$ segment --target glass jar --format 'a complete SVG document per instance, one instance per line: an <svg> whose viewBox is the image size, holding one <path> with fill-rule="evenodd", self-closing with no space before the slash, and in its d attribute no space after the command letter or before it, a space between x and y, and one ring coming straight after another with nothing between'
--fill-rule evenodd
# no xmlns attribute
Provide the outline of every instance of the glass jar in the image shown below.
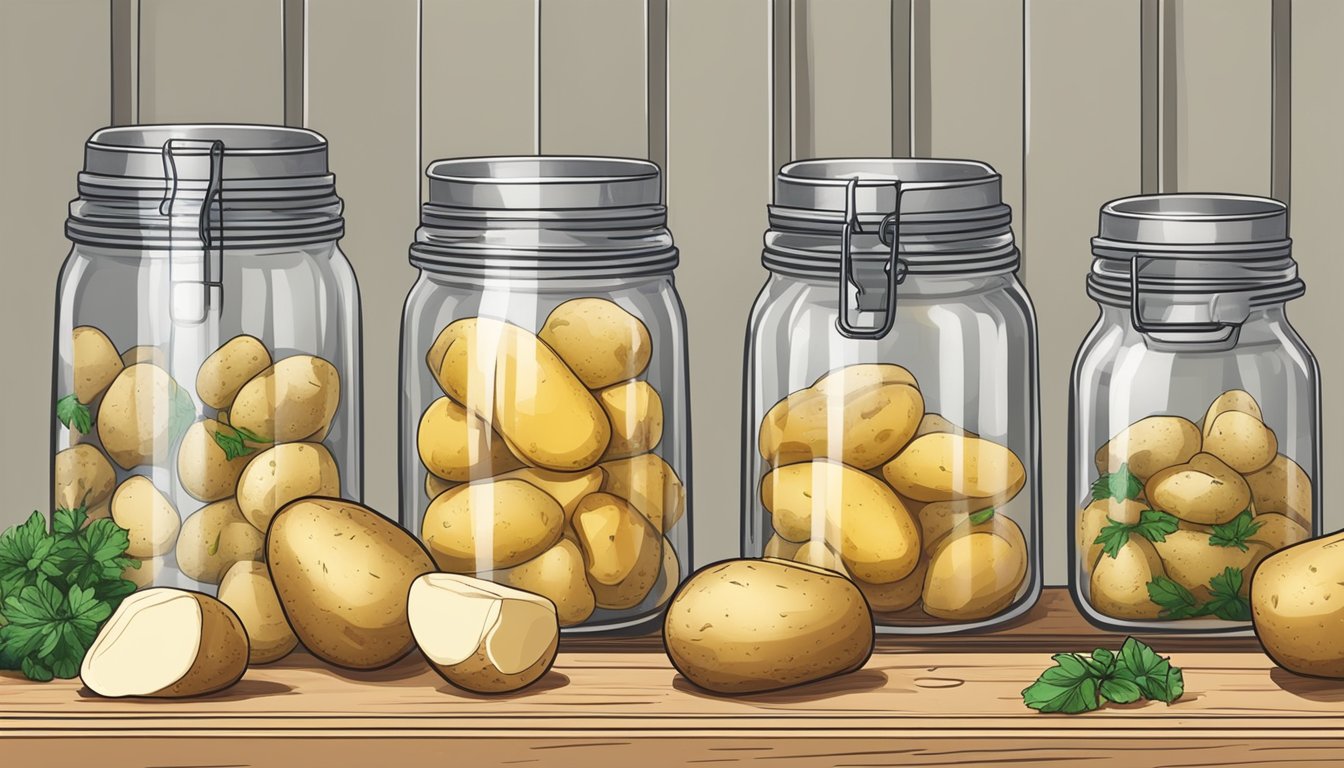
<svg viewBox="0 0 1344 768"><path fill-rule="evenodd" d="M743 555L780 557L832 568L851 577L866 595L881 633L943 633L994 625L1021 614L1037 599L1041 582L1036 328L1031 300L1016 275L1019 262L998 173L982 163L950 160L852 159L803 161L784 166L776 179L763 260L770 274L750 313L744 404Z"/></svg>
<svg viewBox="0 0 1344 768"><path fill-rule="evenodd" d="M631 634L649 631L690 566L688 381L685 318L672 276L679 256L667 227L659 168L650 162L614 158L537 156L443 160L429 166L430 193L409 259L421 272L405 303L401 355L401 520L422 538L442 569L488 578L546 596L556 604L564 631Z"/></svg>
<svg viewBox="0 0 1344 768"><path fill-rule="evenodd" d="M1291 253L1286 205L1271 199L1226 195L1163 195L1121 199L1102 206L1087 288L1101 312L1077 353L1072 376L1069 502L1073 515L1071 584L1076 603L1093 624L1118 630L1151 629L1213 633L1249 631L1250 611L1246 599L1254 569L1270 552L1314 535L1319 529L1320 420L1318 370L1314 356L1286 318L1285 303L1305 293Z"/></svg>
<svg viewBox="0 0 1344 768"><path fill-rule="evenodd" d="M280 506L298 496L321 495L359 500L362 492L360 310L355 275L336 243L343 233L342 205L328 169L326 139L311 131L270 126L178 125L117 127L100 130L89 139L65 231L73 246L59 277L54 364L53 508L83 509L90 518L110 517L130 533L129 555L141 562L124 576L139 585L187 587L212 593L227 571L239 562L263 561L266 526Z"/></svg>

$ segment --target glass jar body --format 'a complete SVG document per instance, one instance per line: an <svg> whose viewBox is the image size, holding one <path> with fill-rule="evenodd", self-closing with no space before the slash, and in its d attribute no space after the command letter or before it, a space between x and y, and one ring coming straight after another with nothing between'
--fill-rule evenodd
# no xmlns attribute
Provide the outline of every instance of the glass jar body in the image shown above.
<svg viewBox="0 0 1344 768"><path fill-rule="evenodd" d="M847 572L867 595L881 633L942 633L995 625L1022 613L1036 600L1041 585L1036 327L1030 300L1013 274L974 277L909 274L898 291L893 329L881 339L863 340L844 337L836 328L838 298L835 280L772 274L755 304L749 325L743 457L743 554L804 560Z"/></svg>
<svg viewBox="0 0 1344 768"><path fill-rule="evenodd" d="M1319 530L1319 474L1320 417L1317 363L1278 303L1254 309L1227 341L1218 343L1160 341L1133 328L1128 308L1105 304L1076 357L1071 384L1069 502L1072 511L1071 584L1076 602L1093 623L1116 630L1150 629L1214 633L1247 631L1250 615L1246 599L1253 570L1271 551L1312 536ZM1192 483L1204 489L1197 498Z"/></svg>
<svg viewBox="0 0 1344 768"><path fill-rule="evenodd" d="M688 380L684 313L670 273L622 277L506 278L447 274L424 268L405 303L401 353L401 523L422 538L442 569L472 574L543 594L556 603L566 633L640 634L649 631L691 565ZM562 433L582 438L559 452L549 450ZM467 328L460 344L446 343Z"/></svg>

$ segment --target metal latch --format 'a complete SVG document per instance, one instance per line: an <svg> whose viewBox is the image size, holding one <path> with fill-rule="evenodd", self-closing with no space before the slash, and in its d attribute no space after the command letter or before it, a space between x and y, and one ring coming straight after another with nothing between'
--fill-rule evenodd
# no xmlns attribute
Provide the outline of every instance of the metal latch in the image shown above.
<svg viewBox="0 0 1344 768"><path fill-rule="evenodd" d="M894 325L897 300L897 286L904 281L907 271L906 266L899 258L899 227L902 187L900 180L867 180L866 186L890 185L895 191L895 210L882 218L876 233L881 243L889 247L889 256L883 265L886 293L883 299L882 320L879 326L859 325L852 320L852 305L857 304L863 309L862 299L868 292L867 286L855 275L853 267L852 240L855 234L875 234L864 229L857 212L857 192L860 180L852 177L846 186L845 218L841 233L838 329L843 337L859 339L877 339L885 337Z"/></svg>
<svg viewBox="0 0 1344 768"><path fill-rule="evenodd" d="M1188 306L1188 314L1202 313L1206 319L1167 319L1156 320L1145 318L1143 310L1143 292L1140 286L1141 261L1145 258L1136 252L1130 262L1130 314L1132 327L1143 334L1169 341L1175 341L1184 336L1197 343L1219 342L1231 339L1249 316L1250 308L1248 296L1234 294L1213 294L1203 306ZM1147 262L1156 260L1148 257Z"/></svg>

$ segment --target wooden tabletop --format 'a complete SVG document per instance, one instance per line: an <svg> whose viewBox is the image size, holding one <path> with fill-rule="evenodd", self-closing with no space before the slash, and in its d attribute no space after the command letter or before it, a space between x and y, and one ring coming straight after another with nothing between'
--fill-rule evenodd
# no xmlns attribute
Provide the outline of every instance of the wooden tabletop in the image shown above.
<svg viewBox="0 0 1344 768"><path fill-rule="evenodd" d="M360 765L525 765L640 768L697 764L805 766L1032 764L1085 760L1089 765L1150 766L1298 765L1339 759L1344 747L1344 683L1299 677L1275 668L1251 638L1150 638L1156 649L1185 670L1186 694L1177 704L1142 703L1076 716L1039 715L1023 707L1019 692L1046 667L1053 652L1118 646L1122 638L1087 628L1062 590L1050 589L1030 615L1003 631L974 638L885 639L867 666L855 674L788 691L738 698L713 697L691 686L672 669L655 640L567 642L552 672L532 689L505 697L474 696L450 687L414 656L384 671L356 673L331 668L302 653L251 671L235 687L214 696L178 701L108 700L91 695L77 680L40 684L0 676L0 751L7 765L297 766Z"/></svg>

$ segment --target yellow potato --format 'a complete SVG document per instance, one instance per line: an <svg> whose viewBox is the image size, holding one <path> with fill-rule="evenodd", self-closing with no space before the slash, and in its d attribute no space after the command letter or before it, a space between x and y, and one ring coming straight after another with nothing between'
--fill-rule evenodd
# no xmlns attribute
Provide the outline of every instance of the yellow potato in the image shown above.
<svg viewBox="0 0 1344 768"><path fill-rule="evenodd" d="M1344 677L1344 634L1339 630L1344 619L1344 531L1304 542L1270 555L1258 566L1251 584L1250 600L1255 632L1265 651L1276 664L1298 674L1337 678Z"/></svg>
<svg viewBox="0 0 1344 768"><path fill-rule="evenodd" d="M170 445L169 425L172 399L177 387L166 370L150 364L136 364L123 369L106 391L98 411L98 434L109 457L123 469L130 469L141 464L162 462L167 456Z"/></svg>
<svg viewBox="0 0 1344 768"><path fill-rule="evenodd" d="M928 560L921 558L914 571L903 579L886 584L873 584L855 579L856 583L874 612L889 613L905 610L917 604L921 597L928 566Z"/></svg>
<svg viewBox="0 0 1344 768"><path fill-rule="evenodd" d="M579 472L561 472L537 468L526 467L497 476L495 480L516 479L529 483L550 495L564 510L566 521L571 517L580 500L586 496L600 490L604 480L604 473L599 467Z"/></svg>
<svg viewBox="0 0 1344 768"><path fill-rule="evenodd" d="M1248 541L1262 544L1271 551L1282 549L1310 538L1310 530L1286 515L1275 513L1267 513L1254 516L1252 521L1259 527L1248 537Z"/></svg>
<svg viewBox="0 0 1344 768"><path fill-rule="evenodd" d="M130 566L123 569L121 577L135 584L136 589L144 589L152 585L165 566L166 557L137 558L140 567Z"/></svg>
<svg viewBox="0 0 1344 768"><path fill-rule="evenodd" d="M1239 412L1252 416L1255 420L1263 422L1263 415L1261 409L1253 396L1243 390L1236 389L1223 392L1212 403L1206 413L1202 423L1202 434L1206 439L1212 430L1213 424L1217 417L1228 412Z"/></svg>
<svg viewBox="0 0 1344 768"><path fill-rule="evenodd" d="M970 517L975 513L963 509L955 502L934 502L922 506L916 515L919 521L924 552L929 555L944 542L947 536L955 531L960 535L975 531L990 532L1001 526L1012 525L1012 530L1000 533L1015 543L1020 541L1025 549L1025 544L1020 530L1010 519L996 511L983 522L976 524L970 523ZM986 510L974 510L982 513Z"/></svg>
<svg viewBox="0 0 1344 768"><path fill-rule="evenodd" d="M233 499L226 499L205 506L190 516L182 523L175 554L179 569L187 576L199 582L218 584L224 572L237 562L259 560L264 556L265 535L245 519Z"/></svg>
<svg viewBox="0 0 1344 768"><path fill-rule="evenodd" d="M637 380L611 386L597 392L598 400L611 423L612 435L607 449L602 457L603 461L633 456L653 450L661 440L663 425L663 411L661 399L656 390L645 381Z"/></svg>
<svg viewBox="0 0 1344 768"><path fill-rule="evenodd" d="M605 474L601 490L626 500L663 532L669 532L684 515L686 504L686 490L674 469L656 454L644 454L639 456L602 463L600 467Z"/></svg>
<svg viewBox="0 0 1344 768"><path fill-rule="evenodd" d="M485 422L447 397L442 397L431 403L422 416L417 431L417 446L422 463L434 474L445 480L460 482L487 477L524 466L511 452L502 437L491 432Z"/></svg>
<svg viewBox="0 0 1344 768"><path fill-rule="evenodd" d="M255 455L242 471L237 486L237 504L243 516L259 530L265 532L279 509L294 500L310 496L339 497L341 493L340 473L333 457L326 447L319 443L280 443Z"/></svg>
<svg viewBox="0 0 1344 768"><path fill-rule="evenodd" d="M831 570L849 577L849 573L840 555L822 541L813 540L799 546L792 559L797 562Z"/></svg>
<svg viewBox="0 0 1344 768"><path fill-rule="evenodd" d="M984 439L944 433L932 433L915 439L894 459L882 467L882 475L899 494L922 502L965 501L965 509L972 511L1004 503L1014 497L1025 484L1025 469L1019 458L1006 447Z"/></svg>
<svg viewBox="0 0 1344 768"><path fill-rule="evenodd" d="M560 540L565 514L559 503L544 491L524 481L509 479L496 479L461 485L449 490L430 503L422 522L422 538L441 569L458 573L473 573L507 568L524 563L548 550Z"/></svg>
<svg viewBox="0 0 1344 768"><path fill-rule="evenodd" d="M777 534L772 534L763 547L763 557L789 560L793 560L795 554L803 547L802 543L788 541Z"/></svg>
<svg viewBox="0 0 1344 768"><path fill-rule="evenodd" d="M1258 513L1277 513L1285 515L1304 528L1310 529L1312 525L1312 483L1301 466L1286 456L1279 454L1264 469L1246 476L1246 481L1251 489L1254 506Z"/></svg>
<svg viewBox="0 0 1344 768"><path fill-rule="evenodd" d="M1011 605L1027 573L1027 554L1025 548L993 532L969 532L964 535L952 534L932 555L925 578L922 596L924 611L935 617L957 621L982 619L998 614ZM1016 525L1008 521L1003 530L1016 530Z"/></svg>
<svg viewBox="0 0 1344 768"><path fill-rule="evenodd" d="M225 572L219 584L218 599L236 613L246 631L250 643L249 664L260 665L277 661L292 652L299 642L287 620L266 564L248 561L236 563Z"/></svg>
<svg viewBox="0 0 1344 768"><path fill-rule="evenodd" d="M1238 411L1227 411L1215 417L1206 428L1202 451L1215 456L1240 473L1246 474L1262 470L1277 456L1278 444L1274 432L1252 415Z"/></svg>
<svg viewBox="0 0 1344 768"><path fill-rule="evenodd" d="M854 392L809 390L805 396L791 395L772 408L762 421L759 439L761 456L775 466L823 458L832 458L861 469L872 469L891 459L911 440L923 416L924 402L918 389L907 384L894 383L871 387Z"/></svg>
<svg viewBox="0 0 1344 768"><path fill-rule="evenodd" d="M586 577L583 555L575 541L563 539L539 556L503 572L499 580L506 585L545 597L555 605L561 627L574 626L583 623L592 615L596 607L595 597Z"/></svg>
<svg viewBox="0 0 1344 768"><path fill-rule="evenodd" d="M80 404L90 404L101 394L123 370L124 366L115 346L102 331L92 326L78 326L73 329L72 340L72 377L74 393Z"/></svg>
<svg viewBox="0 0 1344 768"><path fill-rule="evenodd" d="M340 400L340 385L339 374L333 365L320 357L299 354L283 359L268 367L242 385L232 403L229 413L230 422L233 427L247 430L269 441L280 443L305 439L323 429L333 418Z"/></svg>
<svg viewBox="0 0 1344 768"><path fill-rule="evenodd" d="M663 562L660 575L653 592L656 596L652 600L652 604L660 609L673 597L681 582L681 564L674 546L665 536L662 543Z"/></svg>
<svg viewBox="0 0 1344 768"><path fill-rule="evenodd" d="M1177 416L1151 416L1138 421L1118 433L1097 452L1095 462L1099 472L1104 474L1118 471L1122 465L1127 465L1130 472L1141 481L1145 481L1161 470L1187 462L1200 451L1201 437L1199 428L1187 419Z"/></svg>
<svg viewBox="0 0 1344 768"><path fill-rule="evenodd" d="M780 467L764 477L761 489L762 503L772 515L775 529L786 540L801 542L814 538L816 532L823 532L825 540L836 542L846 567L856 577L875 584L889 583L907 577L916 567L920 553L920 535L917 523L892 491L874 477L842 464L817 461ZM824 516L821 521L813 520L817 514Z"/></svg>
<svg viewBox="0 0 1344 768"><path fill-rule="evenodd" d="M830 371L821 377L812 385L812 389L825 393L838 393L844 397L871 388L887 384L904 384L918 389L918 382L910 371L899 365L887 363L875 363L871 364L854 364Z"/></svg>
<svg viewBox="0 0 1344 768"><path fill-rule="evenodd" d="M1152 544L1139 536L1132 535L1113 558L1104 555L1096 564L1090 576L1088 601L1099 613L1113 618L1133 620L1158 618L1161 608L1150 599L1146 584L1165 574L1162 562Z"/></svg>
<svg viewBox="0 0 1344 768"><path fill-rule="evenodd" d="M636 606L649 594L661 573L663 537L649 521L623 500L609 494L597 493L584 498L574 513L573 525L582 550L587 576L599 607L619 610Z"/></svg>
<svg viewBox="0 0 1344 768"><path fill-rule="evenodd" d="M651 358L652 344L648 329L639 319L612 301L601 298L577 298L565 302L554 309L544 323L538 336L550 346L589 389L600 389L639 375L645 370Z"/></svg>
<svg viewBox="0 0 1344 768"><path fill-rule="evenodd" d="M1195 531L1179 530L1165 536L1164 541L1152 543L1162 561L1166 575L1186 588L1201 602L1211 597L1209 581L1229 567L1246 573L1243 590L1250 584L1249 568L1263 558L1268 549L1259 543L1250 543L1246 551L1234 546L1228 547L1212 545L1208 534Z"/></svg>
<svg viewBox="0 0 1344 768"><path fill-rule="evenodd" d="M225 425L230 425L228 411L226 410L218 410L214 419L219 423Z"/></svg>
<svg viewBox="0 0 1344 768"><path fill-rule="evenodd" d="M915 433L915 438L934 433L942 433L978 437L977 433L965 429L955 424L939 414L933 413L926 413L922 419Z"/></svg>
<svg viewBox="0 0 1344 768"><path fill-rule="evenodd" d="M148 363L167 368L167 357L162 348L150 345L137 345L126 350L121 356L121 360L124 366L128 366L141 363Z"/></svg>
<svg viewBox="0 0 1344 768"><path fill-rule="evenodd" d="M74 510L80 507L92 508L109 499L116 485L115 470L97 447L87 444L80 444L57 453L54 459L54 500L56 507Z"/></svg>
<svg viewBox="0 0 1344 768"><path fill-rule="evenodd" d="M1090 574L1102 554L1103 547L1095 541L1102 531L1112 522L1117 522L1127 525L1133 525L1139 522L1143 510L1147 508L1146 504L1136 500L1129 500L1118 502L1111 498L1093 501L1079 513L1076 520L1077 534L1076 546L1083 559L1082 563L1085 573Z"/></svg>
<svg viewBox="0 0 1344 768"><path fill-rule="evenodd" d="M535 336L519 327L479 317L472 331L455 340L446 351L440 371L440 383L454 400L492 424L515 454L530 465L565 471L583 470L595 464L605 452L611 439L611 426L596 399L555 353Z"/></svg>
<svg viewBox="0 0 1344 768"><path fill-rule="evenodd" d="M220 500L233 494L237 488L240 476L253 455L247 454L230 459L217 442L215 435L223 430L228 437L233 434L229 428L212 419L207 419L195 423L187 430L178 450L177 460L178 478L184 490L195 499L208 502Z"/></svg>
<svg viewBox="0 0 1344 768"><path fill-rule="evenodd" d="M449 347L454 341L467 335L475 333L477 318L470 317L457 320L442 329L426 353L426 363L430 372L442 386L440 372L443 360Z"/></svg>
<svg viewBox="0 0 1344 768"><path fill-rule="evenodd" d="M182 524L178 511L169 500L157 489L149 478L137 475L129 478L120 484L113 495L110 507L110 516L118 526L128 531L129 542L126 552L132 558L145 558L163 555L172 549Z"/></svg>
<svg viewBox="0 0 1344 768"><path fill-rule="evenodd" d="M1145 487L1145 495L1154 507L1190 522L1207 525L1226 523L1250 507L1251 501L1250 489L1245 480L1233 469L1212 455L1201 453L1191 458L1189 462L1159 471L1150 478Z"/></svg>
<svg viewBox="0 0 1344 768"><path fill-rule="evenodd" d="M444 492L460 484L457 482L444 480L431 472L426 472L425 481L425 491L427 496L431 501Z"/></svg>
<svg viewBox="0 0 1344 768"><path fill-rule="evenodd" d="M246 334L236 336L218 348L205 359L199 368L196 381L196 391L202 402L212 408L227 409L244 385L273 365L269 351L264 343L255 337Z"/></svg>
<svg viewBox="0 0 1344 768"><path fill-rule="evenodd" d="M853 582L831 571L779 560L726 560L703 568L688 579L673 598L665 617L663 634L666 651L676 669L695 685L718 693L745 694L787 688L861 669L871 654L875 638L872 615L863 596Z"/></svg>

